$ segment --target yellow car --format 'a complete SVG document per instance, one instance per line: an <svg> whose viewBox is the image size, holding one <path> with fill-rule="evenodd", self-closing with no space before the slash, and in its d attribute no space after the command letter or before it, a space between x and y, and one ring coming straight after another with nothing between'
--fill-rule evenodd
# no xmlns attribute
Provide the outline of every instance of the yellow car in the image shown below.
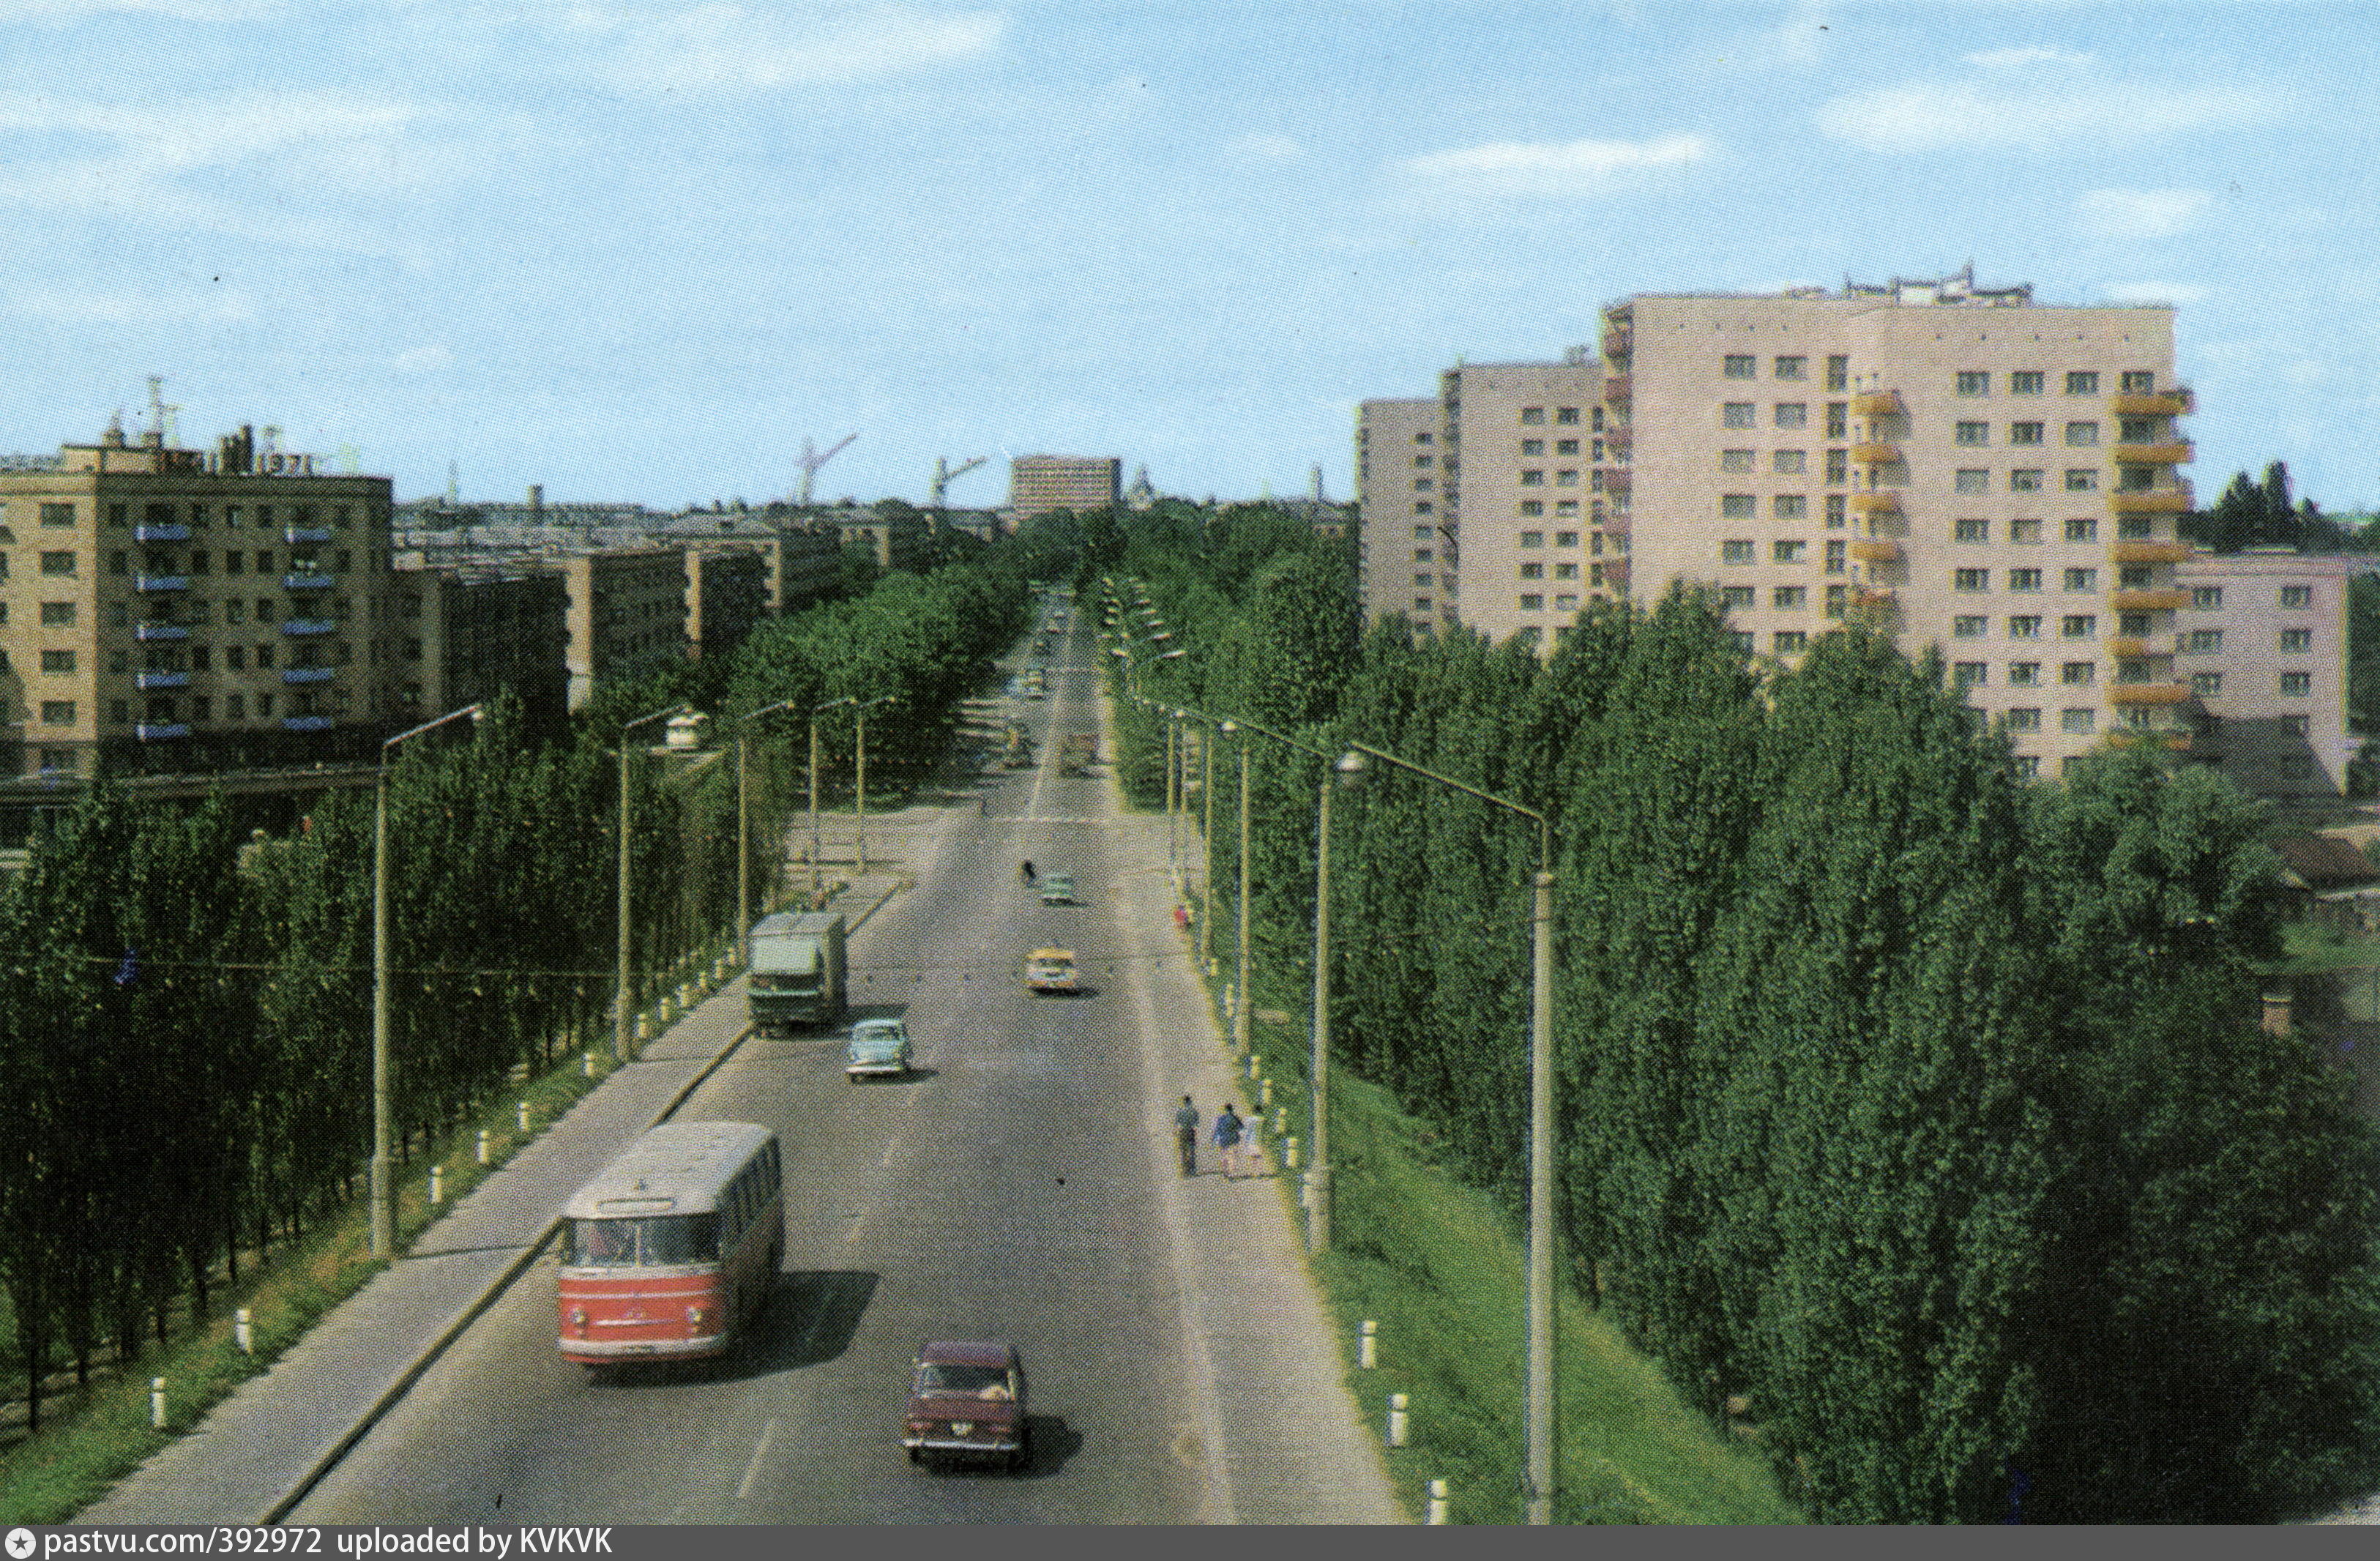
<svg viewBox="0 0 2380 1561"><path fill-rule="evenodd" d="M1039 993L1073 993L1079 990L1073 951L1055 947L1035 949L1029 957L1025 979L1029 991Z"/></svg>

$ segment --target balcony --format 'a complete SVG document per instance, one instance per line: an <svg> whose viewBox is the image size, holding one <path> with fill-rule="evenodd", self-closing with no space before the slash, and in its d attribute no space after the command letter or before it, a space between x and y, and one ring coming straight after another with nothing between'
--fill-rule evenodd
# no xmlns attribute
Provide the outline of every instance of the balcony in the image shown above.
<svg viewBox="0 0 2380 1561"><path fill-rule="evenodd" d="M2186 561L2193 555L2194 549L2186 543L2156 541L2119 541L2113 544L2112 558L2117 565L2177 563Z"/></svg>
<svg viewBox="0 0 2380 1561"><path fill-rule="evenodd" d="M310 732L329 730L335 723L334 716L321 714L307 714L283 717L282 726L285 730L295 732Z"/></svg>
<svg viewBox="0 0 2380 1561"><path fill-rule="evenodd" d="M283 683L291 685L328 683L334 676L335 668L328 666L295 666L284 670L281 675Z"/></svg>
<svg viewBox="0 0 2380 1561"><path fill-rule="evenodd" d="M2168 589L2119 590L2112 593L2109 600L2113 608L2119 612L2149 612L2176 610L2190 604L2191 594L2187 590Z"/></svg>
<svg viewBox="0 0 2380 1561"><path fill-rule="evenodd" d="M142 723L136 725L136 737L144 741L186 738L189 735L190 727L187 723Z"/></svg>
<svg viewBox="0 0 2380 1561"><path fill-rule="evenodd" d="M162 622L143 622L136 627L136 639L144 641L188 640L189 629L182 625Z"/></svg>
<svg viewBox="0 0 2380 1561"><path fill-rule="evenodd" d="M1856 393L1852 397L1852 408L1854 415L1870 418L1904 415L1905 409L1899 392L1894 389Z"/></svg>
<svg viewBox="0 0 2380 1561"><path fill-rule="evenodd" d="M1601 349L1606 357L1626 357L1633 351L1633 331L1627 326L1607 326L1602 335Z"/></svg>
<svg viewBox="0 0 2380 1561"><path fill-rule="evenodd" d="M2166 681L2118 682L2108 686L2107 696L2112 704L2137 706L2165 706L2181 703L2192 697L2188 686L2178 682Z"/></svg>
<svg viewBox="0 0 2380 1561"><path fill-rule="evenodd" d="M1854 591L1852 604L1852 609L1872 621L1881 622L1897 617L1899 607L1896 592L1890 590L1862 587Z"/></svg>
<svg viewBox="0 0 2380 1561"><path fill-rule="evenodd" d="M187 688L190 675L182 671L143 671L136 674L136 688L142 690Z"/></svg>
<svg viewBox="0 0 2380 1561"><path fill-rule="evenodd" d="M1864 465L1898 465L1902 463L1904 457L1898 444L1876 442L1854 444L1851 448L1851 457L1853 461Z"/></svg>
<svg viewBox="0 0 2380 1561"><path fill-rule="evenodd" d="M2110 495L2111 506L2118 512L2152 513L2183 513L2193 509L2192 491L2189 483L2180 483L2171 487L2118 490Z"/></svg>
<svg viewBox="0 0 2380 1561"><path fill-rule="evenodd" d="M2116 657L2134 659L2154 656L2166 656L2173 653L2170 650L2159 648L2150 640L2135 637L2118 636L2110 639L2107 642L2109 652Z"/></svg>
<svg viewBox="0 0 2380 1561"><path fill-rule="evenodd" d="M2180 416L2194 411L2194 396L2188 387L2179 387L2169 391L2149 394L2119 394L2111 398L2112 410L2119 416Z"/></svg>
<svg viewBox="0 0 2380 1561"><path fill-rule="evenodd" d="M1623 428L1605 435L1603 442L1608 455L1614 460L1624 462L1630 460L1633 451L1633 435L1631 431Z"/></svg>
<svg viewBox="0 0 2380 1561"><path fill-rule="evenodd" d="M1899 515L1902 509L1900 494L1894 490L1876 490L1848 494L1848 507L1852 513L1869 516L1887 515Z"/></svg>
<svg viewBox="0 0 2380 1561"><path fill-rule="evenodd" d="M1608 494L1631 493L1632 484L1630 470L1625 468L1609 467L1597 469L1601 484L1600 491Z"/></svg>
<svg viewBox="0 0 2380 1561"><path fill-rule="evenodd" d="M146 592L188 590L189 585L189 577L179 575L155 575L140 574L136 580L137 591Z"/></svg>
<svg viewBox="0 0 2380 1561"><path fill-rule="evenodd" d="M317 544L330 542L332 537L331 530L324 528L288 526L284 529L284 538L290 544L312 543Z"/></svg>
<svg viewBox="0 0 2380 1561"><path fill-rule="evenodd" d="M1624 405L1630 403L1633 396L1632 375L1623 373L1607 377L1604 385L1604 398L1607 402Z"/></svg>
<svg viewBox="0 0 2380 1561"><path fill-rule="evenodd" d="M1880 538L1856 538L1849 541L1848 549L1851 557L1868 563L1886 563L1897 561L1903 555L1900 544L1896 541Z"/></svg>
<svg viewBox="0 0 2380 1561"><path fill-rule="evenodd" d="M334 587L334 581L332 576L314 572L292 572L284 576L284 587L291 591L326 590Z"/></svg>
<svg viewBox="0 0 2380 1561"><path fill-rule="evenodd" d="M2113 446L2113 458L2119 463L2159 465L2187 464L2194 459L2193 445L2185 440L2136 444L2119 443Z"/></svg>
<svg viewBox="0 0 2380 1561"><path fill-rule="evenodd" d="M135 526L135 540L143 543L187 543L190 538L190 530L187 525L179 523L141 523Z"/></svg>
<svg viewBox="0 0 2380 1561"><path fill-rule="evenodd" d="M285 636L298 637L327 635L336 632L340 626L336 622L325 619L290 618L282 623L281 631Z"/></svg>
<svg viewBox="0 0 2380 1561"><path fill-rule="evenodd" d="M2140 742L2157 744L2175 751L2186 751L2192 746L2193 733L2184 729L2159 727L2119 727L2107 733L2106 740L2107 746L2116 749L2127 749Z"/></svg>

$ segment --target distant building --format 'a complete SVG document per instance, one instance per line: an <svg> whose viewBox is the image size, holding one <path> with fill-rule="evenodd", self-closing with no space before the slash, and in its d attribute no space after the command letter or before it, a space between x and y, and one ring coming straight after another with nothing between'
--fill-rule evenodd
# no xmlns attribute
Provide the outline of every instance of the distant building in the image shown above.
<svg viewBox="0 0 2380 1561"><path fill-rule="evenodd" d="M2362 747L2347 725L2347 581L2374 566L2369 558L2301 555L2289 551L2252 549L2238 555L2196 555L2175 566L2174 586L2185 599L2175 610L2171 665L2185 696L2180 710L2187 729L2166 739L2195 761L2219 769L2245 791L2277 799L2327 802L2345 796L2348 764Z"/></svg>
<svg viewBox="0 0 2380 1561"><path fill-rule="evenodd" d="M581 552L560 558L554 568L564 582L566 599L568 705L573 712L584 706L598 682L634 676L669 662L688 659L689 648L687 552L683 548L656 547Z"/></svg>
<svg viewBox="0 0 2380 1561"><path fill-rule="evenodd" d="M1355 447L1359 551L1359 588L1370 616L1401 613L1418 625L1432 628L1455 621L1453 556L1450 536L1440 534L1440 487L1452 469L1439 464L1450 451L1439 443L1443 429L1442 404L1432 398L1364 400L1358 410Z"/></svg>
<svg viewBox="0 0 2380 1561"><path fill-rule="evenodd" d="M732 652L768 612L768 563L759 552L733 544L715 547L689 544L685 551L685 570L687 586L687 619L691 655L696 659Z"/></svg>
<svg viewBox="0 0 2380 1561"><path fill-rule="evenodd" d="M1078 513L1104 510L1118 505L1122 499L1122 457L1087 457L1033 455L1012 459L1010 508L1020 520L1061 509Z"/></svg>
<svg viewBox="0 0 2380 1561"><path fill-rule="evenodd" d="M880 570L922 568L929 552L931 530L926 516L903 501L887 498L864 508L839 508L832 512L844 546L859 545L870 549Z"/></svg>
<svg viewBox="0 0 2380 1561"><path fill-rule="evenodd" d="M385 606L391 589L389 479L319 472L311 456L277 449L268 428L261 449L250 428L223 439L214 452L166 447L161 430L131 442L113 424L97 444L64 445L57 456L0 458L0 778L90 774L103 752L116 770L159 772L289 763L370 753L401 708Z"/></svg>
<svg viewBox="0 0 2380 1561"><path fill-rule="evenodd" d="M535 566L436 568L421 564L418 555L398 560L395 594L397 693L407 718L416 722L508 693L517 700L533 729L553 729L568 709L568 599L562 575Z"/></svg>

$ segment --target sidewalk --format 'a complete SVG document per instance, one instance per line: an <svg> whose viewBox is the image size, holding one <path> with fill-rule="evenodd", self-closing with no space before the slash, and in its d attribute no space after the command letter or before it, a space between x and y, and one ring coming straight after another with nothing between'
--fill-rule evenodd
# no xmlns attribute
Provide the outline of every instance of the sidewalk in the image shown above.
<svg viewBox="0 0 2380 1561"><path fill-rule="evenodd" d="M639 1134L667 1115L739 1045L745 1035L744 978L740 975L661 1035L430 1228L401 1258L314 1326L263 1374L251 1380L74 1519L77 1523L245 1525L275 1522L529 1263L551 1234L565 1201ZM904 882L889 870L856 880L835 902L856 923L866 921Z"/></svg>

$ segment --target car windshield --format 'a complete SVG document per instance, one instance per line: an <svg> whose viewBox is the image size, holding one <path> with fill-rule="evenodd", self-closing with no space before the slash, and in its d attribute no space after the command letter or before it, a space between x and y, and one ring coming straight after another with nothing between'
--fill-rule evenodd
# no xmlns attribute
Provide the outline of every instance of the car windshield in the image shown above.
<svg viewBox="0 0 2380 1561"><path fill-rule="evenodd" d="M572 1220L562 1259L565 1266L591 1267L674 1266L718 1261L715 1216L710 1213L628 1218Z"/></svg>
<svg viewBox="0 0 2380 1561"><path fill-rule="evenodd" d="M1010 1373L1004 1367L937 1362L929 1362L918 1367L917 1392L966 1396L993 1400L1013 1399L1016 1392Z"/></svg>

